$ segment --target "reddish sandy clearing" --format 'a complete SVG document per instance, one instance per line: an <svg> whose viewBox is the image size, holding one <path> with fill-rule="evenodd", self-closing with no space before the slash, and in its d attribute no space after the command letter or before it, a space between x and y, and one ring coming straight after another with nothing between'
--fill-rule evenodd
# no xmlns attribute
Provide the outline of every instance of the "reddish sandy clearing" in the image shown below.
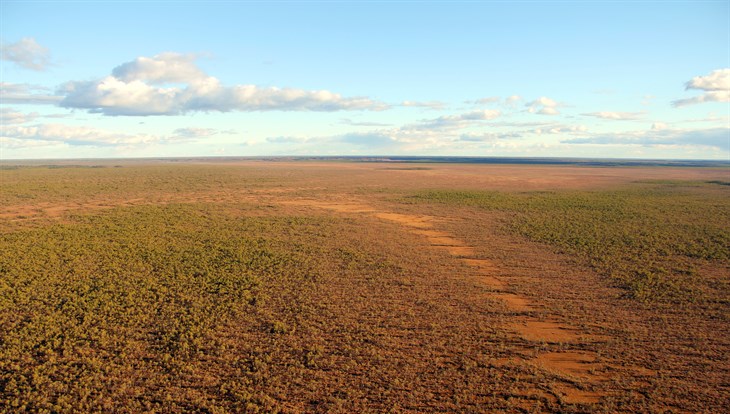
<svg viewBox="0 0 730 414"><path fill-rule="evenodd" d="M358 213L369 214L375 217L402 225L409 231L425 237L432 247L446 250L452 256L477 269L480 275L479 280L486 287L497 290L503 290L510 285L494 277L493 273L499 268L489 260L475 258L475 249L448 232L433 229L435 223L440 220L434 217L384 212L360 203L346 204L330 203L308 200L286 201L289 204L328 209L343 213ZM550 316L540 318L524 315L515 315L512 321L505 326L507 330L515 333L525 340L536 342L561 343L589 343L595 339L582 334L578 329L569 326ZM606 379L598 375L593 375L593 371L603 367L596 363L597 358L594 352L585 351L580 352L546 353L538 354L535 360L536 365L565 377L580 376L589 384L597 384ZM568 383L561 383L555 386L555 390L565 402L588 404L595 403L608 394L577 388ZM518 293L494 292L488 296L503 301L508 308L516 312L524 312L533 309L533 301ZM519 357L512 362L521 363Z"/></svg>

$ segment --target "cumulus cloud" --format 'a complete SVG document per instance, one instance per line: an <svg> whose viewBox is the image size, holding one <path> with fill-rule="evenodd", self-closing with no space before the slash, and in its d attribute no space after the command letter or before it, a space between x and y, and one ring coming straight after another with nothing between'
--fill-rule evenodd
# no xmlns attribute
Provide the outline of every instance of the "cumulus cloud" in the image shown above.
<svg viewBox="0 0 730 414"><path fill-rule="evenodd" d="M691 89L704 91L702 95L690 98L677 100L672 102L672 106L679 107L708 102L730 102L730 68L726 68L713 71L708 75L695 77L686 83L686 91Z"/></svg>
<svg viewBox="0 0 730 414"><path fill-rule="evenodd" d="M383 110L388 108L386 104L363 97L347 98L326 90L311 91L291 88L261 87L254 85L243 85L225 86L216 78L208 75L195 65L195 56L168 52L149 57L141 57L114 68L111 75L99 80L67 82L59 91L65 96L59 105L69 108L87 109L91 112L109 115L173 115L196 111L208 112L249 111L329 111L352 110Z"/></svg>
<svg viewBox="0 0 730 414"><path fill-rule="evenodd" d="M540 114L545 115L557 115L561 113L556 108L561 105L552 99L543 96L533 101L526 103L525 106L528 107L528 112Z"/></svg>
<svg viewBox="0 0 730 414"><path fill-rule="evenodd" d="M5 44L0 45L0 56L3 60L12 62L23 68L38 71L46 70L50 65L50 53L48 49L37 43L35 39L31 37L26 37L15 43Z"/></svg>
<svg viewBox="0 0 730 414"><path fill-rule="evenodd" d="M10 103L19 104L56 104L62 100L62 96L49 94L49 89L39 85L23 84L16 84L4 82L0 82L0 98L1 102L6 104Z"/></svg>
<svg viewBox="0 0 730 414"><path fill-rule="evenodd" d="M694 130L664 129L655 129L647 131L639 131L620 133L599 134L587 137L577 138L561 141L562 143L573 144L616 145L629 145L650 147L669 146L686 147L699 146L716 148L730 152L730 128L712 128L714 129Z"/></svg>
<svg viewBox="0 0 730 414"><path fill-rule="evenodd" d="M699 76L695 77L686 84L686 89L698 89L708 91L725 91L730 90L730 68L716 70L705 76Z"/></svg>
<svg viewBox="0 0 730 414"><path fill-rule="evenodd" d="M112 76L123 82L146 81L152 84L179 83L193 83L204 80L208 77L202 70L195 65L196 55L192 54L182 54L170 52L165 52L152 57L138 57L133 61L125 63L117 67L112 70Z"/></svg>
<svg viewBox="0 0 730 414"><path fill-rule="evenodd" d="M646 113L644 112L620 112L604 111L599 112L585 113L581 115L588 116L610 120L637 120L642 118Z"/></svg>

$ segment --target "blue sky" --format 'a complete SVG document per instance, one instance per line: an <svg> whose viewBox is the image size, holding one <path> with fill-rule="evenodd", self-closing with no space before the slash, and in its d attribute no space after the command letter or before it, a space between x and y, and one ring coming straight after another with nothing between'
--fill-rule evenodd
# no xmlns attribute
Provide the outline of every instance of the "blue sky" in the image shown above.
<svg viewBox="0 0 730 414"><path fill-rule="evenodd" d="M609 157L693 159L730 159L730 1L575 2L431 2L302 2L178 2L4 1L0 2L1 27L0 158L40 158L299 155L423 155Z"/></svg>

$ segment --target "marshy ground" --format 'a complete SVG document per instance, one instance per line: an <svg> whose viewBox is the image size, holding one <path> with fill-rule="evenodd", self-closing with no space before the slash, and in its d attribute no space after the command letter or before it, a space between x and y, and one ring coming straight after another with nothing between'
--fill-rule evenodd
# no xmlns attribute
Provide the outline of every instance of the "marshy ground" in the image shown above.
<svg viewBox="0 0 730 414"><path fill-rule="evenodd" d="M730 184L728 168L420 164L394 163L237 161L224 163L112 162L95 165L2 166L0 182L0 410L44 412L112 411L120 412L720 412L730 405Z"/></svg>

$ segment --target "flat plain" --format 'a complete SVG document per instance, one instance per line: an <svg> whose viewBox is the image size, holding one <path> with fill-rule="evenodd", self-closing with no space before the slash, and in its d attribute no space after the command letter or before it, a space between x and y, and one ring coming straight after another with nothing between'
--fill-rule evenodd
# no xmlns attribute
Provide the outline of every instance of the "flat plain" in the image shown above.
<svg viewBox="0 0 730 414"><path fill-rule="evenodd" d="M145 160L0 166L0 412L283 412L724 412L730 404L730 172L727 167L528 165L237 160L166 162Z"/></svg>

